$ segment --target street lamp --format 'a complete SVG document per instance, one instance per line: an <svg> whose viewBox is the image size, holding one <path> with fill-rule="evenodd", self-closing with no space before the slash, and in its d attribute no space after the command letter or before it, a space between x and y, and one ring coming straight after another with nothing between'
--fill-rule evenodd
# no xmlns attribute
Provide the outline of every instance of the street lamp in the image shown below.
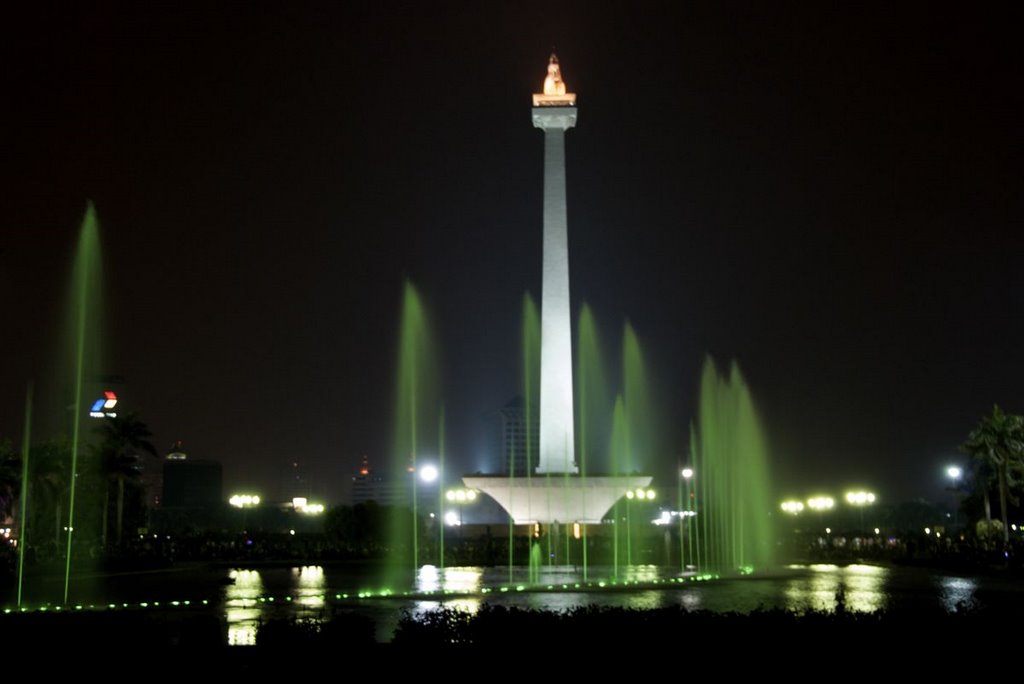
<svg viewBox="0 0 1024 684"><path fill-rule="evenodd" d="M437 480L439 473L438 469L436 466L428 464L420 467L419 472L420 479L425 483L432 483Z"/></svg>
<svg viewBox="0 0 1024 684"><path fill-rule="evenodd" d="M681 519L685 514L686 520L686 533L689 556L692 564L696 567L700 564L695 562L694 552L693 531L691 527L691 520L696 513L695 508L695 490L691 490L692 482L695 472L692 467L684 467L680 473L685 484L686 494L686 505L685 510L681 505L679 513ZM685 563L683 569L685 572Z"/></svg>
<svg viewBox="0 0 1024 684"><path fill-rule="evenodd" d="M808 499L807 504L808 508L820 512L832 509L834 507L835 503L833 498L829 496L817 496Z"/></svg>
<svg viewBox="0 0 1024 684"><path fill-rule="evenodd" d="M678 533L680 552L680 573L684 574L686 569L685 558L684 533L684 510L687 510L689 505L689 482L693 475L693 468L686 467L681 470L681 476L678 482L678 504L677 508L678 524ZM685 482L687 508L684 509L684 484Z"/></svg>
<svg viewBox="0 0 1024 684"><path fill-rule="evenodd" d="M864 525L863 518L863 508L874 503L876 499L875 493L863 491L850 491L845 494L846 501L851 505L856 506L860 512L860 526L862 530Z"/></svg>
<svg viewBox="0 0 1024 684"><path fill-rule="evenodd" d="M952 484L951 489L953 493L954 523L954 529L958 529L958 515L959 503L957 499L957 493L959 489L959 482L963 472L959 466L952 465L946 468L946 475L952 480Z"/></svg>
<svg viewBox="0 0 1024 684"><path fill-rule="evenodd" d="M834 508L835 504L834 499L830 496L819 495L812 497L807 500L807 508L818 513L820 517L819 524L824 523L824 514ZM826 528L827 531L830 535L830 528Z"/></svg>
<svg viewBox="0 0 1024 684"><path fill-rule="evenodd" d="M478 498L478 493L475 489L461 488L454 488L446 491L445 496L446 500L458 508L458 512L457 517L454 511L449 511L445 514L444 519L447 525L459 528L459 539L462 539L463 512L465 505L470 505L476 502Z"/></svg>

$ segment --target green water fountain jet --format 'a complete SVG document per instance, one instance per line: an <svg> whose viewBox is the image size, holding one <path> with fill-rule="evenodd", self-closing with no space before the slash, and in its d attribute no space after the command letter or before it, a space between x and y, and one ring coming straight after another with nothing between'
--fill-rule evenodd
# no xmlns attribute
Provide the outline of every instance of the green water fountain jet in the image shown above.
<svg viewBox="0 0 1024 684"><path fill-rule="evenodd" d="M696 477L700 482L702 524L705 568L710 571L725 573L768 567L773 563L774 536L770 518L771 498L766 440L751 396L738 365L734 362L727 377L719 374L712 359L705 360L701 383L697 433L693 441Z"/></svg>
<svg viewBox="0 0 1024 684"><path fill-rule="evenodd" d="M521 343L522 365L521 372L524 409L526 464L526 473L515 473L515 458L508 465L510 484L515 477L526 477L528 482L532 480L533 470L537 462L537 455L534 448L535 434L535 416L539 405L540 375L540 317L535 301L529 293L524 293L522 304ZM515 531L514 521L509 517L509 551L508 566L509 584L513 582ZM531 540L528 560L532 559L532 544Z"/></svg>
<svg viewBox="0 0 1024 684"><path fill-rule="evenodd" d="M647 374L639 342L634 329L630 322L626 321L623 330L622 353L622 363L624 406L624 441L625 457L623 474L627 474L637 469L637 463L640 457L648 457L650 453L650 445L653 441L651 432L653 423L650 419L651 404L649 400ZM634 524L632 513L633 506L627 498L626 507L626 527L627 565L633 565L632 543Z"/></svg>
<svg viewBox="0 0 1024 684"><path fill-rule="evenodd" d="M72 373L71 464L69 475L70 480L66 540L63 603L68 604L74 533L76 492L79 452L82 443L81 424L83 416L83 385L86 377L95 377L99 367L101 318L101 257L99 235L99 226L94 206L89 202L82 222L72 275L71 294L69 310L70 338L73 343Z"/></svg>
<svg viewBox="0 0 1024 684"><path fill-rule="evenodd" d="M438 493L437 509L438 511L436 521L439 531L439 562L441 585L443 589L444 583L445 553L445 536L444 503L446 473L445 468L445 409L443 403L439 409L438 432L438 438L439 480L437 485Z"/></svg>
<svg viewBox="0 0 1024 684"><path fill-rule="evenodd" d="M595 462L595 445L608 442L607 418L611 411L597 330L591 307L585 303L580 312L578 330L576 382L577 388L576 396L578 461L581 479L585 482L589 471L593 472ZM588 524L581 524L583 581L589 580L588 533ZM584 497L587 490L584 484Z"/></svg>
<svg viewBox="0 0 1024 684"><path fill-rule="evenodd" d="M627 466L627 433L624 401L621 394L616 396L612 413L612 425L609 451L611 464L611 471L613 475L621 475ZM618 580L620 563L620 507L622 499L620 497L613 506L613 522L612 526L613 540L612 548L613 552L613 578Z"/></svg>
<svg viewBox="0 0 1024 684"><path fill-rule="evenodd" d="M29 467L33 389L33 385L29 383L26 394L26 398L21 460L21 480L19 504L19 526L18 549L17 582L17 607L22 608L24 564L24 559L27 542L28 493L29 489Z"/></svg>
<svg viewBox="0 0 1024 684"><path fill-rule="evenodd" d="M395 427L395 451L397 464L408 464L400 477L411 478L411 518L409 528L404 524L402 516L393 516L392 524L391 583L401 581L393 572L411 562L414 578L419 568L418 458L423 444L431 443L430 435L425 433L438 422L433 419L438 407L435 391L435 364L432 341L422 300L413 284L407 280L403 289L396 396ZM407 539L411 539L411 548L403 549Z"/></svg>

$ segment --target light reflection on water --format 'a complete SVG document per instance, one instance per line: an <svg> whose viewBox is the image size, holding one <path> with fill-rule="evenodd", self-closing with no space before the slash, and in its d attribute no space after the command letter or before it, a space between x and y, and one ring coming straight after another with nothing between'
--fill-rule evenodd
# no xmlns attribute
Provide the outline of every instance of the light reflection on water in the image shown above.
<svg viewBox="0 0 1024 684"><path fill-rule="evenodd" d="M308 609L322 609L325 603L326 584L324 570L321 566L304 566L300 568L293 568L292 572L296 585L293 596L296 603L301 606Z"/></svg>
<svg viewBox="0 0 1024 684"><path fill-rule="evenodd" d="M356 587L365 583L368 573L362 568L308 566L254 570L231 570L227 576L235 582L224 589L223 611L228 625L227 642L232 645L253 644L261 622L273 617L293 619L328 619L336 608L366 614L374 621L378 640L389 640L403 612L415 617L443 607L476 614L485 604L533 609L564 611L590 606L647 609L676 606L689 610L744 613L760 609L834 612L840 604L845 612L872 612L903 606L940 606L952 612L960 606L978 607L979 580L867 565L814 565L791 565L779 571L747 577L664 585L654 588L643 584L677 577L672 570L655 566L620 567L618 586L602 582L604 589L587 590L577 569L570 566L551 566L541 569L539 591L530 591L526 584L527 575L515 573L511 586L506 568L450 567L443 570L427 565L418 571L414 586L419 595L405 599L397 596L356 598ZM611 568L591 569L591 576L611 577ZM334 594L352 593L352 598L336 602ZM622 587L622 581L642 583L639 587Z"/></svg>
<svg viewBox="0 0 1024 684"><path fill-rule="evenodd" d="M434 565L424 565L417 573L415 584L415 590L420 593L427 593L441 591L453 593L475 593L480 590L483 573L480 568L472 567L451 567L440 570Z"/></svg>
<svg viewBox="0 0 1024 684"><path fill-rule="evenodd" d="M234 646L255 645L258 628L261 622L276 615L302 620L322 616L326 603L326 576L322 566L303 566L291 568L286 594L272 598L267 595L266 584L260 571L252 569L232 569L228 574L228 580L234 582L227 585L224 600L224 613L227 626L227 643Z"/></svg>
<svg viewBox="0 0 1024 684"><path fill-rule="evenodd" d="M227 639L229 645L255 645L257 627L261 616L258 599L263 595L263 583L259 572L255 570L230 570L228 577L234 583L228 585L225 598L225 615L228 628Z"/></svg>
<svg viewBox="0 0 1024 684"><path fill-rule="evenodd" d="M962 609L968 609L978 608L978 604L975 594L977 587L977 581L971 578L955 577L942 577L939 581L939 594L943 607L948 611L953 612Z"/></svg>
<svg viewBox="0 0 1024 684"><path fill-rule="evenodd" d="M810 574L793 577L787 584L784 591L787 609L800 612L811 611L834 612L841 603L845 611L870 613L886 608L887 602L885 587L889 579L889 570L879 566L857 565L841 566L821 564L806 566L788 566L792 569L808 569Z"/></svg>

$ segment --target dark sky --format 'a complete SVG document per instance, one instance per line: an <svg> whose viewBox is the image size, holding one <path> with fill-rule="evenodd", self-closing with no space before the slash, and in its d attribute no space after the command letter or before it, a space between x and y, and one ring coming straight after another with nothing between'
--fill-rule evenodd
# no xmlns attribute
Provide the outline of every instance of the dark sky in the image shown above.
<svg viewBox="0 0 1024 684"><path fill-rule="evenodd" d="M184 3L82 4L36 1L6 9L0 42L3 100L0 296L5 331L0 374L0 436L19 440L25 383L51 369L76 234L88 198L95 202L103 232L109 371L126 377L127 401L152 428L161 449L182 438L190 454L223 460L229 489L251 485L272 493L285 464L296 460L332 501L363 453L378 463L389 457L399 309L403 278L412 278L427 300L438 339L451 457L473 471L491 458L486 416L518 393L519 321L522 292L540 290L542 135L530 126L530 94L540 88L550 47L557 47L568 86L579 95L579 124L566 138L573 298L591 303L611 358L628 316L643 343L661 420L662 450L646 465L661 474L685 451L703 356L739 360L766 424L780 491L832 490L857 481L891 498L942 495L940 469L991 403L1024 412L1024 303L1020 7L902 3L739 3Z"/></svg>

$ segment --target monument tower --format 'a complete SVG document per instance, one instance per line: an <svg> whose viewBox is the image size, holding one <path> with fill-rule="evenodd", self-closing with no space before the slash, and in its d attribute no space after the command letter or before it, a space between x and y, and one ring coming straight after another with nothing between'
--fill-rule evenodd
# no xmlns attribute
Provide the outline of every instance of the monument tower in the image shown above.
<svg viewBox="0 0 1024 684"><path fill-rule="evenodd" d="M551 54L542 94L533 94L532 124L544 132L543 255L541 317L541 357L539 463L536 473L578 473L575 463L571 326L565 166L565 132L576 125L577 115L575 94L566 92L566 86L561 77L557 55Z"/></svg>
<svg viewBox="0 0 1024 684"><path fill-rule="evenodd" d="M623 475L619 473L580 476L575 457L572 356L565 170L565 131L574 126L577 119L576 96L566 92L557 57L551 54L542 94L533 94L532 122L544 132L543 260L542 274L540 421L538 474L559 474L565 477L495 476L463 476L463 483L488 495L507 511L515 523L567 524L575 522L600 525L606 512L630 490L649 486L652 478L648 475Z"/></svg>

